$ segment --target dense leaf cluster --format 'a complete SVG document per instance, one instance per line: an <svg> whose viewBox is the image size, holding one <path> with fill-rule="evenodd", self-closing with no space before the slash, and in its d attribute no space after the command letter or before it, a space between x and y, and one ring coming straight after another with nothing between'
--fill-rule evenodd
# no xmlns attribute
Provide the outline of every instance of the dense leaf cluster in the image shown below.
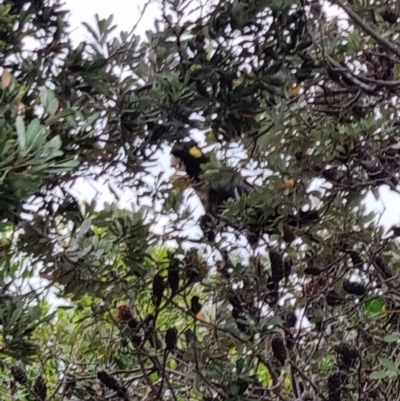
<svg viewBox="0 0 400 401"><path fill-rule="evenodd" d="M396 1L369 2L332 0L327 9L320 1L219 0L207 4L186 0L159 2L160 14L144 41L134 32L118 32L111 17L86 27L92 39L75 46L70 39L66 8L56 0L7 0L0 4L0 303L1 399L52 400L266 400L394 400L398 398L400 319L398 216L393 216L393 226L387 234L362 204L371 190L377 198L384 186L398 193L400 159L398 93L400 78L400 45L397 28L400 12ZM160 167L160 161L175 143L203 134L203 146L195 149L202 161L196 184L181 175L171 179ZM105 182L117 198L121 188L131 190L133 207L77 201L72 194L80 179ZM200 186L225 191L224 204L199 203ZM251 190L236 191L244 175ZM197 221L193 205L208 212ZM330 12L335 4L342 14L336 19Z"/></svg>

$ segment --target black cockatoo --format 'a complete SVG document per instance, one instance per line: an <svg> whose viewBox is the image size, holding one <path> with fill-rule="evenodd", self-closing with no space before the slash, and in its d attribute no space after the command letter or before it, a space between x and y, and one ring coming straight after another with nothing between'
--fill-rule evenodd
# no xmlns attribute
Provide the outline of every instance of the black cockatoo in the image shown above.
<svg viewBox="0 0 400 401"><path fill-rule="evenodd" d="M191 141L177 144L171 149L171 166L186 172L191 181L191 187L193 187L200 199L207 214L209 214L215 217L218 213L218 208L224 202L235 197L235 190L239 195L248 194L253 190L253 186L239 176L236 182L229 188L216 188L209 182L199 177L203 171L200 166L210 162L209 156L202 152L195 141Z"/></svg>
<svg viewBox="0 0 400 401"><path fill-rule="evenodd" d="M194 139L189 141L175 144L171 150L171 166L186 172L191 181L191 186L199 197L207 214L217 218L219 207L226 201L235 197L235 192L240 195L249 194L254 190L254 187L239 175L230 188L223 188L217 187L201 177L203 171L201 166L210 162L209 156L203 153ZM288 216L287 221L285 218L285 224L293 227L307 225L315 222L319 217L318 211L299 211L297 216ZM275 219L279 217L279 210L273 210L267 219L272 225ZM261 230L266 233L272 233L269 223ZM249 227L250 232L254 230Z"/></svg>

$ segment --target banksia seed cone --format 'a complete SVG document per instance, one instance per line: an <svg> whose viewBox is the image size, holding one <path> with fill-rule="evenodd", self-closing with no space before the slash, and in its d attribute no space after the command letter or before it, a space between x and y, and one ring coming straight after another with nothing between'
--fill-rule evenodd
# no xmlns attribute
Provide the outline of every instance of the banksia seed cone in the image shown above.
<svg viewBox="0 0 400 401"><path fill-rule="evenodd" d="M293 261L289 258L286 258L285 262L284 263L284 275L287 280L292 272Z"/></svg>
<svg viewBox="0 0 400 401"><path fill-rule="evenodd" d="M177 329L175 328L169 328L166 333L165 338L166 350L170 351L174 349L176 347L177 343Z"/></svg>
<svg viewBox="0 0 400 401"><path fill-rule="evenodd" d="M196 316L201 310L202 306L200 303L199 298L198 296L193 296L191 300L191 309L192 313Z"/></svg>
<svg viewBox="0 0 400 401"><path fill-rule="evenodd" d="M184 268L186 280L189 285L196 282L201 281L205 272L205 264L203 260L199 257L197 249L192 248L187 251L184 260L185 267Z"/></svg>
<svg viewBox="0 0 400 401"><path fill-rule="evenodd" d="M329 393L328 400L331 401L341 401L341 389L344 384L345 375L341 372L333 372L328 378L328 395Z"/></svg>
<svg viewBox="0 0 400 401"><path fill-rule="evenodd" d="M278 283L283 279L285 274L283 261L280 253L275 251L270 250L269 254L270 258L271 268L272 278L274 282Z"/></svg>
<svg viewBox="0 0 400 401"><path fill-rule="evenodd" d="M164 290L164 280L162 276L156 273L153 279L153 284L152 289L154 306L159 307L161 303Z"/></svg>
<svg viewBox="0 0 400 401"><path fill-rule="evenodd" d="M313 266L309 266L304 269L304 273L308 275L314 276L318 276L323 272L318 268Z"/></svg>
<svg viewBox="0 0 400 401"><path fill-rule="evenodd" d="M278 361L283 365L285 363L287 356L286 348L283 339L280 335L275 335L277 336L274 336L271 342L271 346L273 353L273 354Z"/></svg>
<svg viewBox="0 0 400 401"><path fill-rule="evenodd" d="M76 377L73 375L69 373L68 372L65 376L64 381L64 394L68 397L69 397L73 394L72 393L76 387Z"/></svg>
<svg viewBox="0 0 400 401"><path fill-rule="evenodd" d="M200 217L200 227L203 232L204 235L208 242L214 242L215 240L216 235L214 230L212 218L209 214L206 214Z"/></svg>
<svg viewBox="0 0 400 401"><path fill-rule="evenodd" d="M348 293L354 295L358 296L362 296L366 294L366 290L365 286L361 283L356 282L347 280L345 280L342 285L343 290Z"/></svg>
<svg viewBox="0 0 400 401"><path fill-rule="evenodd" d="M37 401L45 401L45 400L47 393L47 386L42 376L38 376L33 386L32 390L34 394Z"/></svg>
<svg viewBox="0 0 400 401"><path fill-rule="evenodd" d="M327 297L327 304L332 307L340 305L342 302L342 300L335 290L332 290L328 292Z"/></svg>
<svg viewBox="0 0 400 401"><path fill-rule="evenodd" d="M334 347L335 351L339 354L339 359L338 363L340 368L346 369L350 368L353 364L353 362L359 355L358 351L354 346L350 344L345 342L341 342L341 343L337 345Z"/></svg>
<svg viewBox="0 0 400 401"><path fill-rule="evenodd" d="M295 312L293 311L291 311L287 313L285 320L286 325L290 328L294 328L296 326L297 320L297 316Z"/></svg>
<svg viewBox="0 0 400 401"><path fill-rule="evenodd" d="M100 371L97 373L97 377L102 384L108 388L112 390L117 391L119 396L123 398L126 393L126 389L120 385L116 379L106 372L104 371Z"/></svg>
<svg viewBox="0 0 400 401"><path fill-rule="evenodd" d="M342 342L340 343L334 347L335 351L352 359L354 359L358 357L359 355L359 353L356 347L353 346L353 345L346 342Z"/></svg>
<svg viewBox="0 0 400 401"><path fill-rule="evenodd" d="M353 264L354 268L362 268L364 262L363 261L360 256L358 252L352 251L350 253L350 258Z"/></svg>
<svg viewBox="0 0 400 401"><path fill-rule="evenodd" d="M116 320L120 328L123 328L133 317L131 310L128 305L121 305L118 309Z"/></svg>
<svg viewBox="0 0 400 401"><path fill-rule="evenodd" d="M11 367L11 373L16 382L20 384L26 384L28 380L26 373L19 367L14 365L14 366Z"/></svg>
<svg viewBox="0 0 400 401"><path fill-rule="evenodd" d="M176 294L178 292L179 288L179 260L175 259L172 259L168 268L168 282L171 289L172 294Z"/></svg>

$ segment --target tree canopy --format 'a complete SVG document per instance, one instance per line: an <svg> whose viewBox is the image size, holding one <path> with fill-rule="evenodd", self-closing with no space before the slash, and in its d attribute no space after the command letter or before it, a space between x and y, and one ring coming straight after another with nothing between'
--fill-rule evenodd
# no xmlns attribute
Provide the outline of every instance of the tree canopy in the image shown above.
<svg viewBox="0 0 400 401"><path fill-rule="evenodd" d="M71 41L67 7L57 0L4 0L0 6L0 250L1 254L0 303L1 400L224 400L279 400L288 401L395 400L399 399L400 283L398 216L393 216L393 227L387 233L364 207L365 197L371 192L379 199L382 186L398 193L400 149L398 93L400 86L399 6L397 1L243 0L159 0L160 14L142 40L135 30L119 33L112 17L85 25L91 39L76 45ZM160 165L175 145L202 138L189 152L201 162L192 177L166 172ZM72 193L81 179L105 182L116 198L115 203L79 202ZM130 208L122 208L117 199L121 189L130 189L133 201ZM212 205L204 203L199 186L213 192ZM332 16L332 6L340 10L339 17Z"/></svg>

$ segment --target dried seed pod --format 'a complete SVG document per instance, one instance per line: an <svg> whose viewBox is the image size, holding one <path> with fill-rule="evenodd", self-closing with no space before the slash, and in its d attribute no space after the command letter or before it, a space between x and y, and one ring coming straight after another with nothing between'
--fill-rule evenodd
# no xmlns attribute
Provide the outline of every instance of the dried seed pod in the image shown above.
<svg viewBox="0 0 400 401"><path fill-rule="evenodd" d="M164 285L164 280L162 276L158 274L155 274L153 281L152 291L153 295L153 301L155 306L158 307L160 306L162 299L165 286Z"/></svg>
<svg viewBox="0 0 400 401"><path fill-rule="evenodd" d="M105 385L108 388L115 391L119 391L121 388L121 387L117 380L112 376L106 372L104 371L100 371L97 373L97 377L101 383Z"/></svg>
<svg viewBox="0 0 400 401"><path fill-rule="evenodd" d="M280 253L276 251L270 250L269 254L270 258L271 268L272 278L274 282L278 283L284 278L285 274L284 266L281 254Z"/></svg>
<svg viewBox="0 0 400 401"><path fill-rule="evenodd" d="M208 214L202 215L199 220L200 226L200 227L204 235L208 242L214 242L215 240L216 235L214 230L214 226L212 217Z"/></svg>
<svg viewBox="0 0 400 401"><path fill-rule="evenodd" d="M176 294L178 292L179 288L179 263L180 263L178 259L172 259L168 267L168 282L171 289L172 294Z"/></svg>
<svg viewBox="0 0 400 401"><path fill-rule="evenodd" d="M71 397L72 394L76 387L76 377L73 375L69 373L67 373L64 378L64 393L66 396L67 397Z"/></svg>
<svg viewBox="0 0 400 401"><path fill-rule="evenodd" d="M337 293L335 290L330 290L327 295L327 304L332 307L337 306L341 304L343 300L342 299Z"/></svg>
<svg viewBox="0 0 400 401"><path fill-rule="evenodd" d="M136 319L132 318L127 324L127 325L131 331L130 330L130 335L129 337L131 341L134 346L138 346L140 345L142 341L142 337L138 332L138 330L140 326L140 322Z"/></svg>
<svg viewBox="0 0 400 401"><path fill-rule="evenodd" d="M191 309L192 313L196 316L201 310L202 306L200 303L199 298L198 296L193 296L191 300Z"/></svg>
<svg viewBox="0 0 400 401"><path fill-rule="evenodd" d="M342 285L343 290L348 293L354 295L358 296L362 296L366 294L366 290L365 286L361 283L348 280L345 280Z"/></svg>
<svg viewBox="0 0 400 401"><path fill-rule="evenodd" d="M289 277L292 272L293 262L290 258L287 257L285 260L284 265L284 275L286 280L288 280Z"/></svg>
<svg viewBox="0 0 400 401"><path fill-rule="evenodd" d="M200 281L206 276L207 272L207 266L204 260L201 257L200 259L197 249L194 248L187 251L184 260L183 259L184 264L184 268L186 280L187 284L192 284Z"/></svg>
<svg viewBox="0 0 400 401"><path fill-rule="evenodd" d="M344 384L345 376L342 372L334 372L329 375L328 380L328 395L329 393L328 400L331 401L341 401L341 396L342 388Z"/></svg>
<svg viewBox="0 0 400 401"><path fill-rule="evenodd" d="M356 347L349 343L345 342L340 342L340 343L334 346L335 351L343 355L345 355L352 359L354 359L358 357L359 355L359 353Z"/></svg>
<svg viewBox="0 0 400 401"><path fill-rule="evenodd" d="M166 333L165 338L166 351L171 351L176 347L177 343L177 329L175 328L169 328Z"/></svg>
<svg viewBox="0 0 400 401"><path fill-rule="evenodd" d="M352 251L350 253L350 258L353 264L354 268L362 268L364 263L358 252Z"/></svg>
<svg viewBox="0 0 400 401"><path fill-rule="evenodd" d="M47 393L47 386L42 376L38 376L33 385L32 390L34 394L37 401L45 401L45 400Z"/></svg>
<svg viewBox="0 0 400 401"><path fill-rule="evenodd" d="M290 243L296 239L295 235L292 229L289 225L284 224L283 227L283 237L284 241L290 244Z"/></svg>
<svg viewBox="0 0 400 401"><path fill-rule="evenodd" d="M312 266L309 266L304 269L304 273L308 275L315 276L319 276L322 272L322 270L316 267Z"/></svg>
<svg viewBox="0 0 400 401"><path fill-rule="evenodd" d="M131 310L128 305L122 305L118 307L116 318L119 327L122 328L132 319L133 319L133 315Z"/></svg>
<svg viewBox="0 0 400 401"><path fill-rule="evenodd" d="M273 353L275 357L280 363L282 366L285 362L287 357L287 353L283 338L279 335L275 335L272 339L271 342L271 346Z"/></svg>
<svg viewBox="0 0 400 401"><path fill-rule="evenodd" d="M232 316L234 319L236 323L238 330L243 333L250 336L252 335L250 325L248 321L243 315L240 311L240 310L234 307L232 310Z"/></svg>
<svg viewBox="0 0 400 401"><path fill-rule="evenodd" d="M16 382L20 384L26 384L28 380L27 376L23 369L18 366L15 365L11 367L11 373Z"/></svg>
<svg viewBox="0 0 400 401"><path fill-rule="evenodd" d="M352 366L353 362L359 355L359 353L356 347L355 347L351 344L346 342L342 342L334 346L335 351L339 354L339 367L344 369L348 369Z"/></svg>
<svg viewBox="0 0 400 401"><path fill-rule="evenodd" d="M293 328L296 326L297 320L297 316L295 312L296 311L289 311L286 315L285 319L285 323L287 327L292 328Z"/></svg>
<svg viewBox="0 0 400 401"><path fill-rule="evenodd" d="M184 333L186 342L186 346L189 348L194 344L195 340L195 336L194 332L190 329L186 329Z"/></svg>

